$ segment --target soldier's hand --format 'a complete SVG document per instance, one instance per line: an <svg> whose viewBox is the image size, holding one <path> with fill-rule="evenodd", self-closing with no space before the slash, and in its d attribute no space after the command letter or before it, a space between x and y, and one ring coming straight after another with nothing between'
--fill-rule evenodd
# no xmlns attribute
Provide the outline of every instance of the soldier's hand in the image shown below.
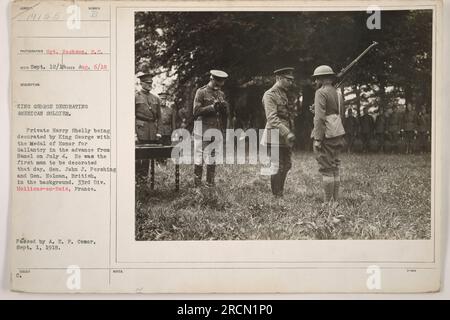
<svg viewBox="0 0 450 320"><path fill-rule="evenodd" d="M216 113L220 112L222 107L220 102L219 101L215 101L217 102L214 102L214 106L213 104L215 112L218 112Z"/></svg>
<svg viewBox="0 0 450 320"><path fill-rule="evenodd" d="M287 140L287 142L289 147L292 148L294 145L295 139L295 135L291 133L289 133L287 137L288 142Z"/></svg>
<svg viewBox="0 0 450 320"><path fill-rule="evenodd" d="M318 140L314 140L313 147L313 152L315 153L319 152L322 146L322 142Z"/></svg>
<svg viewBox="0 0 450 320"><path fill-rule="evenodd" d="M157 132L156 136L158 140L162 138L162 135L158 133Z"/></svg>

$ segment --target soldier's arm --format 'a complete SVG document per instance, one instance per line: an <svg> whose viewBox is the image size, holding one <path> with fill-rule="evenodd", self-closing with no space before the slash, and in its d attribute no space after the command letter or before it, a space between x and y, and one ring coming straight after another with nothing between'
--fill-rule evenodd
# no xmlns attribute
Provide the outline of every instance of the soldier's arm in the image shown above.
<svg viewBox="0 0 450 320"><path fill-rule="evenodd" d="M179 109L178 112L178 116L181 121L185 120L184 121L188 120L187 119L187 116L186 111L184 107L183 107Z"/></svg>
<svg viewBox="0 0 450 320"><path fill-rule="evenodd" d="M314 107L315 105L314 128L314 140L318 140L319 141L323 140L323 139L325 135L325 127L326 105L326 98L324 94L319 90L317 90L315 94Z"/></svg>
<svg viewBox="0 0 450 320"><path fill-rule="evenodd" d="M135 96L135 117L139 119L144 120L150 121L152 119L147 114L141 111L146 109L144 98L139 95Z"/></svg>
<svg viewBox="0 0 450 320"><path fill-rule="evenodd" d="M277 110L277 103L275 98L270 94L265 94L263 98L263 102L267 119L267 121L270 125L273 129L274 128L278 129L281 136L283 137L287 137L292 134L289 128L284 125L281 121L282 120L278 117Z"/></svg>
<svg viewBox="0 0 450 320"><path fill-rule="evenodd" d="M161 123L162 119L162 115L161 108L162 102L158 97L158 102L156 108L156 117L158 122Z"/></svg>
<svg viewBox="0 0 450 320"><path fill-rule="evenodd" d="M162 102L157 96L156 111L156 127L157 133L160 133L160 128L162 124L162 120L161 107Z"/></svg>
<svg viewBox="0 0 450 320"><path fill-rule="evenodd" d="M193 114L194 118L197 118L198 116L215 114L215 109L213 104L205 106L202 104L204 104L203 93L199 90L197 90L194 100L193 110Z"/></svg>
<svg viewBox="0 0 450 320"><path fill-rule="evenodd" d="M345 113L346 109L345 106L345 102L344 95L342 93L341 89L338 89L338 98L340 102L340 113L341 119L345 119Z"/></svg>
<svg viewBox="0 0 450 320"><path fill-rule="evenodd" d="M231 106L226 97L224 93L222 97L223 102L225 115L224 116L226 119L226 127L227 129L232 127L232 113Z"/></svg>
<svg viewBox="0 0 450 320"><path fill-rule="evenodd" d="M174 108L173 107L171 114L171 131L174 131L176 128L176 116L177 114Z"/></svg>

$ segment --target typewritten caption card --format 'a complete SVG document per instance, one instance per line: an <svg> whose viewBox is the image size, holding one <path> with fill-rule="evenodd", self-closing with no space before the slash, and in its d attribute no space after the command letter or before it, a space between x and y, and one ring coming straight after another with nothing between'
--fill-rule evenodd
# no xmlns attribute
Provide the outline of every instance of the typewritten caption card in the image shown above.
<svg viewBox="0 0 450 320"><path fill-rule="evenodd" d="M10 276L11 290L27 292L259 293L264 292L438 292L441 279L441 214L440 111L442 107L442 2L434 1L358 1L23 1L11 3L11 201ZM326 115L335 113L346 134L329 138Z"/></svg>

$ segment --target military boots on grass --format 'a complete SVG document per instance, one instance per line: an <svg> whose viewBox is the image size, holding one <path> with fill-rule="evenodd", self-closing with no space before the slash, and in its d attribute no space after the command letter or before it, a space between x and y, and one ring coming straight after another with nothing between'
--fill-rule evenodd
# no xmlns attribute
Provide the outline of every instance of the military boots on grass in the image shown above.
<svg viewBox="0 0 450 320"><path fill-rule="evenodd" d="M194 183L195 187L200 187L202 183L202 178L203 166L201 165L195 165L194 168Z"/></svg>
<svg viewBox="0 0 450 320"><path fill-rule="evenodd" d="M271 189L274 196L278 197L282 196L282 192L280 186L280 176L277 174L271 176Z"/></svg>
<svg viewBox="0 0 450 320"><path fill-rule="evenodd" d="M325 175L322 177L324 194L324 202L337 201L339 200L340 196L340 176L339 171L332 176L325 176Z"/></svg>
<svg viewBox="0 0 450 320"><path fill-rule="evenodd" d="M278 197L282 197L284 192L284 187L287 175L287 171L283 172L280 172L276 174L271 176L271 189L274 196Z"/></svg>
<svg viewBox="0 0 450 320"><path fill-rule="evenodd" d="M215 165L207 165L206 174L206 184L209 188L215 185ZM202 184L202 178L203 166L201 165L195 165L194 168L194 183L195 187L200 187Z"/></svg>
<svg viewBox="0 0 450 320"><path fill-rule="evenodd" d="M215 185L215 165L207 165L206 182L208 187L211 187Z"/></svg>
<svg viewBox="0 0 450 320"><path fill-rule="evenodd" d="M325 176L325 174L322 178L324 194L324 202L327 203L333 200L334 192L334 176Z"/></svg>
<svg viewBox="0 0 450 320"><path fill-rule="evenodd" d="M333 196L335 201L338 201L340 198L340 176L339 172L335 172L334 177L334 189Z"/></svg>

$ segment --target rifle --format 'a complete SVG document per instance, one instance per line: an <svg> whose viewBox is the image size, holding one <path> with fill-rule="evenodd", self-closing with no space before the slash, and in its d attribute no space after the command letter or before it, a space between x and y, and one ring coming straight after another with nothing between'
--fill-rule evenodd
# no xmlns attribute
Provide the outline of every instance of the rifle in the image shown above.
<svg viewBox="0 0 450 320"><path fill-rule="evenodd" d="M364 56L374 47L379 44L377 42L373 41L371 45L368 47L356 58L348 65L339 72L336 77L337 81L338 82L334 85L336 89L340 87L344 81L345 76L346 76L352 67ZM314 112L314 104L312 104L309 108L309 109L313 114Z"/></svg>
<svg viewBox="0 0 450 320"><path fill-rule="evenodd" d="M347 66L340 71L337 76L337 78L338 82L335 85L336 89L337 88L341 86L343 82L345 77L353 66L365 55L374 47L379 44L377 42L373 41L373 43L368 47L355 59Z"/></svg>

